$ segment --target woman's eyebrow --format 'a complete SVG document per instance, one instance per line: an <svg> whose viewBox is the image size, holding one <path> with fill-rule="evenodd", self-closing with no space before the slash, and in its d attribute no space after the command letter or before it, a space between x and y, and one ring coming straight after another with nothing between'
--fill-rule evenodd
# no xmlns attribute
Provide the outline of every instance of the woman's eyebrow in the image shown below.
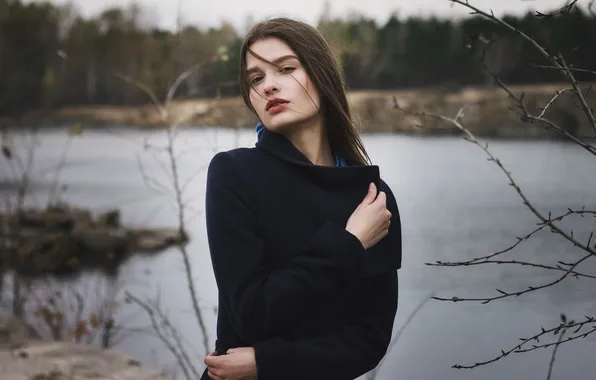
<svg viewBox="0 0 596 380"><path fill-rule="evenodd" d="M294 59L298 59L299 58L294 55L290 54L276 58L275 60L271 61L272 64L277 65L282 62L286 60L294 58ZM253 66L247 70L247 74L251 74L251 73L259 70L259 68L255 66Z"/></svg>

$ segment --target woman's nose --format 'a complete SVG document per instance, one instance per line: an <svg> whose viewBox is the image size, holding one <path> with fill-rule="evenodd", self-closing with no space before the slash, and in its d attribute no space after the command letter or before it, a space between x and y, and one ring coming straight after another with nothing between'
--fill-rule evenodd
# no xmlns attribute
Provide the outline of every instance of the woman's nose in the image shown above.
<svg viewBox="0 0 596 380"><path fill-rule="evenodd" d="M270 95L279 91L279 87L277 83L270 82L265 84L264 91L266 95Z"/></svg>

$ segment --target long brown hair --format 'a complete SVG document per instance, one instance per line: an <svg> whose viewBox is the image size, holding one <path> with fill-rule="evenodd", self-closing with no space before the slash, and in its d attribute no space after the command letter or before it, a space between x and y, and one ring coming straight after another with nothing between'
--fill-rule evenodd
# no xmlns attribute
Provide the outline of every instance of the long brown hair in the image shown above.
<svg viewBox="0 0 596 380"><path fill-rule="evenodd" d="M269 37L274 37L283 40L297 55L320 95L321 103L321 111L326 128L331 149L345 159L348 165L369 165L371 162L358 133L356 125L351 115L346 93L346 85L342 69L335 58L329 45L320 32L306 23L286 18L274 18L257 24L248 32L241 47L240 56L240 88L245 104L256 114L249 97L251 84L246 72L246 58L248 53L255 55L258 59L263 59L250 50L250 46L257 41Z"/></svg>

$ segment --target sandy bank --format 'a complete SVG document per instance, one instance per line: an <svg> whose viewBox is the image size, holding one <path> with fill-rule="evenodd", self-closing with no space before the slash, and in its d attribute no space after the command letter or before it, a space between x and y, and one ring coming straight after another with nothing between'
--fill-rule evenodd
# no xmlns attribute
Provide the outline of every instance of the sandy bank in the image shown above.
<svg viewBox="0 0 596 380"><path fill-rule="evenodd" d="M409 134L438 135L458 134L457 130L449 123L430 118L413 116L394 109L394 97L403 109L422 111L454 117L461 107L467 106L464 120L467 127L479 136L518 137L550 137L558 134L545 130L543 126L529 124L522 121L516 104L501 88L465 88L457 91L443 91L435 89L384 91L353 91L349 93L349 100L364 132L389 132ZM189 126L219 126L235 128L253 128L257 120L245 107L240 97L222 99L205 99L177 101L169 105L167 112L161 113L152 105L134 107L98 106L70 107L57 110L50 117L54 122L79 121L97 125L120 125L158 127L171 123L178 123ZM577 105L577 100L573 94L567 93L558 98L544 116L577 136L594 136L594 132L586 116ZM538 115L557 90L569 87L564 84L513 86L511 91L517 95L524 93L526 106L530 112ZM596 107L596 96L591 92L587 99L590 106Z"/></svg>

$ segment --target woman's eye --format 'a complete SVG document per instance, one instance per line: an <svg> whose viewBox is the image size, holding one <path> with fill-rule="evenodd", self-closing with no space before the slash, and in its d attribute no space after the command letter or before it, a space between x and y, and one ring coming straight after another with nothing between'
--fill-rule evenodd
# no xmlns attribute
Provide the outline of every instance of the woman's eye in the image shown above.
<svg viewBox="0 0 596 380"><path fill-rule="evenodd" d="M258 77L253 77L251 80L251 84L253 84L253 85L258 83L259 80L260 82L261 77L256 76Z"/></svg>
<svg viewBox="0 0 596 380"><path fill-rule="evenodd" d="M289 73L295 70L295 68L291 67L285 67L280 70L280 71L285 73Z"/></svg>

